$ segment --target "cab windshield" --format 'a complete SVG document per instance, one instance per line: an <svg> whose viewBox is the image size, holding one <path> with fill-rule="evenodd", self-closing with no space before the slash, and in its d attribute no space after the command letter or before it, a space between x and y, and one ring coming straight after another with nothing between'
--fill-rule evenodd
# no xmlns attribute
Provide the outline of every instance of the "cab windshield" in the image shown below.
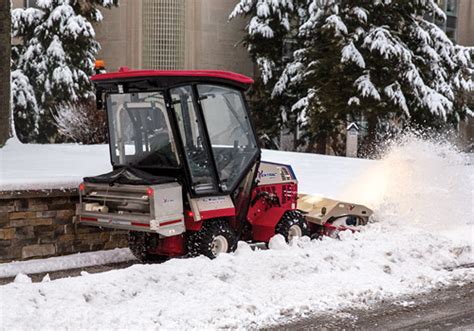
<svg viewBox="0 0 474 331"><path fill-rule="evenodd" d="M107 100L107 105L112 163L116 165L145 166L172 168L178 167L179 163L169 119L166 110L163 93L159 92L148 92L144 93L110 94Z"/></svg>

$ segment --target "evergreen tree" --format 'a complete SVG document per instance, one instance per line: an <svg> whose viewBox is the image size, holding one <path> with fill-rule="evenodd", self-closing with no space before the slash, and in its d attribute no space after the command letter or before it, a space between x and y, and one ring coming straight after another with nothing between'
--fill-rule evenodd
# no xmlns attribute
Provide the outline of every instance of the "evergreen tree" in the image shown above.
<svg viewBox="0 0 474 331"><path fill-rule="evenodd" d="M231 14L230 19L240 16L247 17L249 22L245 29L247 34L243 41L252 59L258 68L259 74L254 85L249 92L252 113L256 126L259 135L267 135L273 139L278 139L282 129L289 129L291 133L295 134L298 127L298 115L292 113L292 105L301 97L297 90L292 87L277 95L272 95L273 87L281 75L286 65L293 60L293 51L297 48L298 36L298 28L300 20L297 10L304 0L242 0L235 8ZM295 148L297 143L295 140Z"/></svg>
<svg viewBox="0 0 474 331"><path fill-rule="evenodd" d="M369 145L374 141L378 132L392 130L389 123L395 122L397 126L410 125L439 128L456 124L467 115L473 115L468 106L469 95L473 90L472 74L473 70L473 49L453 44L440 28L426 19L426 15L434 15L437 20L447 19L434 0L324 0L288 1L242 0L239 6L247 8L250 18L249 27L259 14L256 6L263 3L292 5L284 20L277 14L271 22L295 22L290 31L297 29L296 38L297 42L290 61L278 61L276 52L270 46L272 42L281 45L280 35L270 35L263 39L252 39L253 31L249 28L246 43L263 50L259 54L269 51L264 58L285 66L284 70L274 65L271 80L267 80L265 87L272 90L270 103L280 102L298 118L298 123L306 129L305 136L307 150L325 153L329 144L336 153L343 151L343 146L339 142L348 120L353 120L363 115L368 123L368 139ZM252 53L252 57L258 65L258 56ZM260 72L266 72L260 64ZM287 32L283 37L292 37ZM267 111L265 115L275 116Z"/></svg>
<svg viewBox="0 0 474 331"><path fill-rule="evenodd" d="M373 142L376 135L378 122L393 114L411 124L439 127L447 123L454 124L471 112L467 104L468 95L473 89L471 76L473 49L454 45L440 28L423 18L428 14L433 14L439 19L445 19L445 15L432 0L407 1L403 0L314 0L309 7L308 20L300 26L300 35L305 36L305 46L299 51L300 57L285 70L291 73L296 65L300 69L297 75L305 77L305 85L309 92L303 103L307 106L314 137L323 135L321 144L329 136L333 135L349 117L363 113L368 121L368 141ZM288 87L285 71L276 86L277 93Z"/></svg>
<svg viewBox="0 0 474 331"><path fill-rule="evenodd" d="M12 36L21 39L20 44L12 46L12 77L13 109L18 137L24 141L46 142L54 139L57 131L53 121L53 116L55 109L63 104L79 104L93 97L92 86L89 78L93 73L95 57L100 47L95 38L95 34L92 23L102 21L102 16L98 8L103 7L109 8L117 4L118 0L37 0L37 7L25 9L21 8L12 10Z"/></svg>
<svg viewBox="0 0 474 331"><path fill-rule="evenodd" d="M10 118L11 114L10 109L10 47L11 42L10 31L10 22L11 18L10 13L10 1L2 1L0 4L0 77L3 77L0 81L0 147L2 147L11 135L10 126Z"/></svg>

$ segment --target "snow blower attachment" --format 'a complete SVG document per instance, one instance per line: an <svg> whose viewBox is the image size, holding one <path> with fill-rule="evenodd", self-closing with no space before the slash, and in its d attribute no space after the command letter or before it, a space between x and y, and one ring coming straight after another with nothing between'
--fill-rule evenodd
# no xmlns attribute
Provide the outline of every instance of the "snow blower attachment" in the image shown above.
<svg viewBox="0 0 474 331"><path fill-rule="evenodd" d="M170 257L205 255L212 258L220 253L235 251L238 240L267 243L274 234L281 234L288 240L297 236L333 235L342 230L355 230L358 226L366 223L371 213L369 208L327 199L317 200L311 196L298 196L296 177L291 166L261 161L261 152L257 144L244 93L253 81L246 76L222 71L132 71L123 68L119 72L99 74L92 78L97 90L97 99L104 104L107 111L110 153L113 171L99 176L85 178L79 188L80 196L76 221L88 225L129 230L129 247L141 261L161 261Z"/></svg>

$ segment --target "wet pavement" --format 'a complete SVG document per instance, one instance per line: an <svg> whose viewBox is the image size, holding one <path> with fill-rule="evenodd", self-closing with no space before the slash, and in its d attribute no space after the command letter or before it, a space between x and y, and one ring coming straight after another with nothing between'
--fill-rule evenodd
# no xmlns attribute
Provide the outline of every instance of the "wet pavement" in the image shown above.
<svg viewBox="0 0 474 331"><path fill-rule="evenodd" d="M398 300L394 302L383 303L375 309L344 311L329 315L317 315L274 328L276 330L349 330L353 329L370 330L474 330L474 282L458 286L453 286L436 290L431 292Z"/></svg>

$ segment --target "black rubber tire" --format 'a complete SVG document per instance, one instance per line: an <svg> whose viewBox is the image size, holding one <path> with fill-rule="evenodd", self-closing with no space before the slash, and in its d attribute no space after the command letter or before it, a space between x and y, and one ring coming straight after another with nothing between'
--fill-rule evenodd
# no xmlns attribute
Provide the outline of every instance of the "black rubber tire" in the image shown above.
<svg viewBox="0 0 474 331"><path fill-rule="evenodd" d="M286 211L275 228L275 233L280 234L284 237L287 242L289 242L289 231L292 226L298 226L301 230L302 236L309 236L310 232L308 224L304 216L301 212L294 210L290 211Z"/></svg>
<svg viewBox="0 0 474 331"><path fill-rule="evenodd" d="M227 253L234 252L237 247L237 236L227 220L223 219L216 219L212 220L207 220L204 222L200 231L193 232L188 236L187 240L188 256L193 257L203 255L212 259L216 257L212 251L212 244L216 236L223 236L227 241L228 246Z"/></svg>
<svg viewBox="0 0 474 331"><path fill-rule="evenodd" d="M149 253L149 250L153 244L153 236L157 236L156 235L145 232L130 231L128 234L128 240L129 248L133 254L140 262L145 263L161 263L166 261L170 258L167 256L160 255Z"/></svg>

